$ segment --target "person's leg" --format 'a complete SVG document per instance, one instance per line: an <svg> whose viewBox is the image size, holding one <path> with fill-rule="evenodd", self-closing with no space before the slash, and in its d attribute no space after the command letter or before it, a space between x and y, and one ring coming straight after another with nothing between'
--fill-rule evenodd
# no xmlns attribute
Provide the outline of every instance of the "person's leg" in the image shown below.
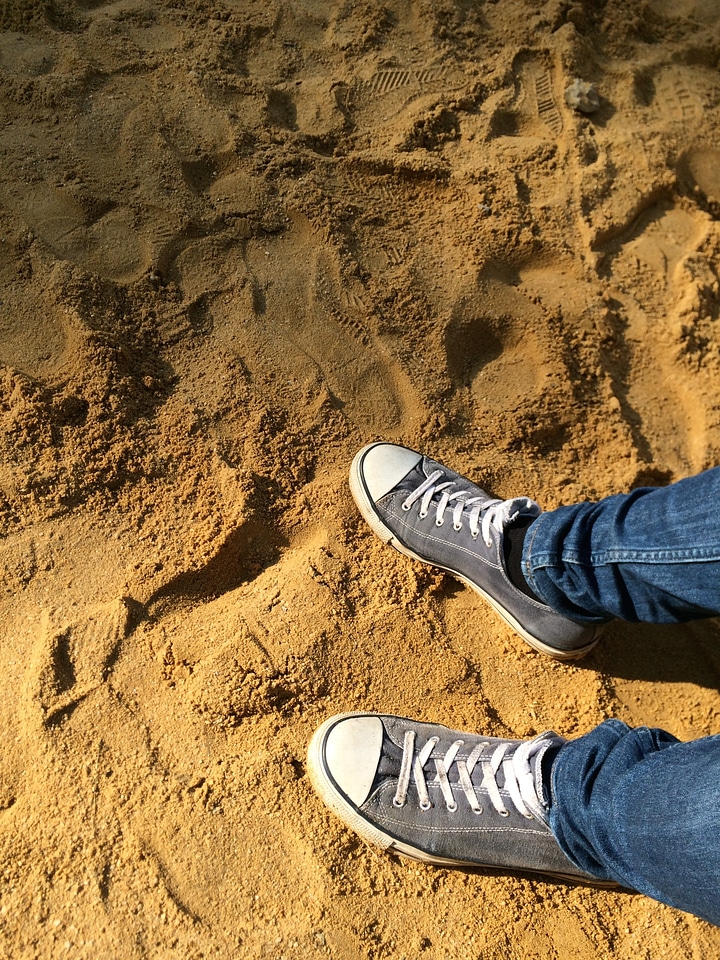
<svg viewBox="0 0 720 960"><path fill-rule="evenodd" d="M538 505L524 496L502 502L443 465L407 447L377 442L362 449L352 463L349 483L359 509L377 535L403 553L455 574L475 589L533 648L565 660L585 655L598 640L603 623L614 618L650 622L680 622L720 614L720 467L663 488L645 488L592 503L581 503L542 513Z"/></svg>
<svg viewBox="0 0 720 960"><path fill-rule="evenodd" d="M681 622L720 614L720 466L662 488L642 488L627 494L614 495L597 503L581 503L540 514L530 525L525 536L521 569L532 591L555 611L576 620L598 621L613 617L628 621L659 622Z"/></svg>
<svg viewBox="0 0 720 960"><path fill-rule="evenodd" d="M506 564L506 530L516 522L525 523L540 513L540 507L525 496L502 502L448 468L426 456L403 446L381 442L368 445L357 454L350 469L350 487L360 511L374 532L401 553L434 565L459 577L479 593L533 648L561 659L572 659L585 655L597 642L601 631L595 623L578 622L559 613L530 593L526 584L513 581Z"/></svg>
<svg viewBox="0 0 720 960"><path fill-rule="evenodd" d="M325 803L367 842L429 864L459 866L479 866L528 871L606 885L607 881L578 868L562 851L549 826L549 776L553 757L566 740L548 732L528 741L497 739L387 714L347 713L328 718L316 731L309 745L307 767L311 782Z"/></svg>
<svg viewBox="0 0 720 960"><path fill-rule="evenodd" d="M720 735L682 743L663 731L645 728L631 729L619 721L609 720L585 736L561 746L551 772L550 826L563 852L581 869L600 878L611 879L720 926Z"/></svg>
<svg viewBox="0 0 720 960"><path fill-rule="evenodd" d="M682 743L661 730L631 729L617 720L607 721L573 742L547 732L529 741L501 740L390 715L355 713L331 717L315 732L308 750L308 770L312 783L326 804L366 841L428 863L537 872L593 884L620 884L720 925L720 736Z"/></svg>

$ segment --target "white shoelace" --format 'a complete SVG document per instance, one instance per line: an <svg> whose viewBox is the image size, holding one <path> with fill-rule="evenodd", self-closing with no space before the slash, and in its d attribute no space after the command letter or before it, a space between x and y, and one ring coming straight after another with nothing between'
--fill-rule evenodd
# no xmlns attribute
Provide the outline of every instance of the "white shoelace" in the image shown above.
<svg viewBox="0 0 720 960"><path fill-rule="evenodd" d="M432 500L439 495L436 506L436 526L443 526L445 510L452 504L453 529L457 531L462 530L462 519L465 512L471 535L475 539L481 534L487 548L492 547L491 528L501 534L505 527L521 514L536 516L542 511L536 502L526 497L515 498L507 500L489 499L470 495L470 491L457 488L457 484L450 480L439 482L444 475L442 470L436 470L412 492L406 498L401 505L403 510L409 511L414 503L420 500L418 516L423 519L428 515Z"/></svg>
<svg viewBox="0 0 720 960"><path fill-rule="evenodd" d="M461 739L453 742L443 756L434 758L435 777L431 782L439 784L448 811L454 812L458 805L448 776L454 763L460 782L454 786L461 789L474 813L481 814L483 810L471 779L474 768L479 764L483 774L480 788L486 791L493 807L499 815L505 817L510 815L497 780L498 773L502 770L504 781L503 789L518 812L524 817L545 822L547 817L543 803L538 793L531 761L537 755L562 740L552 733L545 733L531 740L517 745L502 742L492 749L489 742L480 741L466 758L457 760L457 755L464 743ZM426 774L425 768L440 738L432 736L416 754L416 731L409 730L405 733L401 768L393 805L401 807L406 804L411 777L417 789L420 809L426 810L432 806L425 776L432 776L432 770Z"/></svg>

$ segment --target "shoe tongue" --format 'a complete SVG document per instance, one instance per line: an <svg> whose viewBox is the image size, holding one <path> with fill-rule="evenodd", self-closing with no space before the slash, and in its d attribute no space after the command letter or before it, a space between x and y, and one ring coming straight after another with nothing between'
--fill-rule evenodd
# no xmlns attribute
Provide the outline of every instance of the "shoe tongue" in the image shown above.
<svg viewBox="0 0 720 960"><path fill-rule="evenodd" d="M506 522L510 525L522 516L533 517L537 517L541 512L539 505L534 501L527 497L517 497L504 501L503 506Z"/></svg>
<svg viewBox="0 0 720 960"><path fill-rule="evenodd" d="M549 798L549 791L544 782L544 774L543 759L547 752L547 746L530 758L530 765L533 776L533 781L535 789L535 793L540 804L544 807L546 806Z"/></svg>
<svg viewBox="0 0 720 960"><path fill-rule="evenodd" d="M553 765L560 748L567 740L549 731L547 742L531 758L530 762L533 773L536 792L544 808L549 809L551 798L550 782Z"/></svg>
<svg viewBox="0 0 720 960"><path fill-rule="evenodd" d="M428 468L426 472L422 468L423 463L429 463L424 458L408 472L398 485L398 488L405 490L409 492L413 491L424 482L433 471L431 468L433 464L428 464Z"/></svg>
<svg viewBox="0 0 720 960"><path fill-rule="evenodd" d="M402 748L395 744L391 738L386 735L384 739L382 755L376 771L376 781L385 779L389 777L397 777L398 771L402 762L403 752Z"/></svg>
<svg viewBox="0 0 720 960"><path fill-rule="evenodd" d="M424 457L400 482L396 488L411 494L432 475L435 471L440 470L442 474L433 486L445 485L443 489L453 491L465 490L468 496L472 496L469 482L460 477L454 478L448 475L442 465ZM443 491L433 490L433 500L439 499ZM453 485L448 488L448 484Z"/></svg>
<svg viewBox="0 0 720 960"><path fill-rule="evenodd" d="M529 763L532 774L534 793L537 800L537 807L532 806L530 797L524 797L527 804L532 807L533 811L538 818L548 823L551 796L550 785L552 766L560 748L566 741L553 732L549 731L537 737L535 742L537 747L530 756Z"/></svg>

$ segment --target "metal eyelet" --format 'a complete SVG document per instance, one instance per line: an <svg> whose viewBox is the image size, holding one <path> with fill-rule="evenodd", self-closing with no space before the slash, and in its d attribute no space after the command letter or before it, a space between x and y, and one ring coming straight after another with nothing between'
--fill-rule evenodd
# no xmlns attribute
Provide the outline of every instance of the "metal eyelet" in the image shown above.
<svg viewBox="0 0 720 960"><path fill-rule="evenodd" d="M404 501L401 505L401 509L406 512L408 512L411 508L411 506L405 502Z"/></svg>
<svg viewBox="0 0 720 960"><path fill-rule="evenodd" d="M492 540L485 540L484 542L486 547L489 549L492 548Z"/></svg>
<svg viewBox="0 0 720 960"><path fill-rule="evenodd" d="M483 813L483 809L484 808L480 807L472 810L476 815L480 815Z"/></svg>
<svg viewBox="0 0 720 960"><path fill-rule="evenodd" d="M393 798L392 803L393 807L398 808L402 808L404 805L404 803L399 801L395 798Z"/></svg>
<svg viewBox="0 0 720 960"><path fill-rule="evenodd" d="M443 518L440 518L436 519L435 524L437 527L441 527L444 523L444 519Z"/></svg>
<svg viewBox="0 0 720 960"><path fill-rule="evenodd" d="M453 812L457 811L458 807L457 802L454 802L450 804L446 804L446 807L449 812Z"/></svg>
<svg viewBox="0 0 720 960"><path fill-rule="evenodd" d="M477 540L479 534L471 531L471 536L473 540Z"/></svg>
<svg viewBox="0 0 720 960"><path fill-rule="evenodd" d="M419 519L423 520L428 516L428 512L426 511L419 511L418 514Z"/></svg>
<svg viewBox="0 0 720 960"><path fill-rule="evenodd" d="M500 816L505 817L510 817L510 812L506 809L502 809L504 810L498 811L498 812Z"/></svg>
<svg viewBox="0 0 720 960"><path fill-rule="evenodd" d="M428 800L429 801L421 801L419 805L421 810L426 811L432 808L432 802Z"/></svg>
<svg viewBox="0 0 720 960"><path fill-rule="evenodd" d="M525 819L529 820L531 821L535 819L532 814L524 814Z"/></svg>
<svg viewBox="0 0 720 960"><path fill-rule="evenodd" d="M457 532L458 532L462 530L462 524L457 524L453 523L453 529Z"/></svg>

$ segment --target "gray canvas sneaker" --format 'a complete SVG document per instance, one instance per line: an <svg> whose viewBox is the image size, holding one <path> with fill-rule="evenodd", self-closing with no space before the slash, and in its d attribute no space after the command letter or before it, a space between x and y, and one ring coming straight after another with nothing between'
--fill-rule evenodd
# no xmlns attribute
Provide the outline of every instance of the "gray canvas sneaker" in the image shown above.
<svg viewBox="0 0 720 960"><path fill-rule="evenodd" d="M406 447L381 442L367 445L354 458L350 473L350 488L362 515L376 534L403 554L450 572L477 591L534 649L562 660L578 659L590 651L598 641L603 624L579 623L556 612L543 603L526 595L511 582L505 568L503 541L505 528L520 516L536 517L541 512L537 503L525 497L502 501L494 498L471 482L444 466Z"/></svg>
<svg viewBox="0 0 720 960"><path fill-rule="evenodd" d="M365 713L346 713L329 718L314 734L308 750L308 771L314 787L327 806L367 842L420 861L443 866L486 867L515 871L529 871L606 886L610 885L581 871L563 854L548 825L548 805L543 758L567 741L553 733L548 732L528 741L506 740L461 733L441 725L418 722L395 716Z"/></svg>

